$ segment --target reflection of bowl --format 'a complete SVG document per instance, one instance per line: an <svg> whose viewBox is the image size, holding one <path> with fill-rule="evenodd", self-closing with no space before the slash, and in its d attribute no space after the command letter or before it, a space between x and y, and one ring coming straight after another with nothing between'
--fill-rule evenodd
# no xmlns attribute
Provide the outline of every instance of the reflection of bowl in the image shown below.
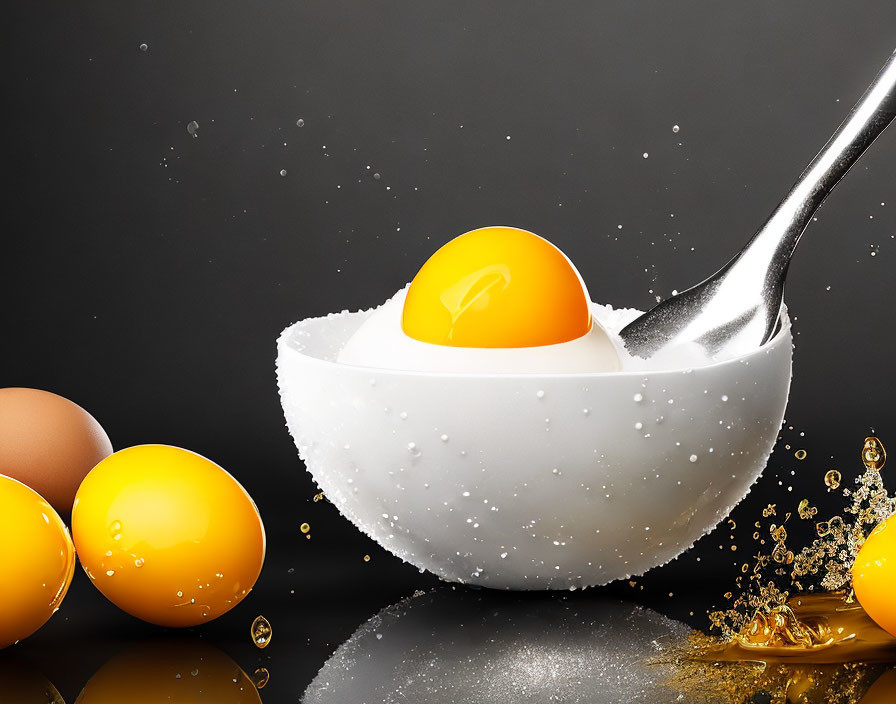
<svg viewBox="0 0 896 704"><path fill-rule="evenodd" d="M683 648L690 629L653 611L624 602L593 599L588 595L558 599L555 595L515 596L485 592L439 590L391 605L365 622L329 659L304 693L303 704L355 704L413 702L417 704L517 704L521 702L640 702L656 704L679 701L678 691L662 683L671 679L671 666L659 663L668 648Z"/></svg>
<svg viewBox="0 0 896 704"><path fill-rule="evenodd" d="M562 374L463 374L410 372L336 364L337 353L370 312L357 312L303 320L285 329L278 341L278 382L288 427L312 476L336 507L358 527L400 558L449 580L510 589L551 589L589 586L640 573L674 558L719 522L744 495L764 467L779 429L788 395L791 367L791 340L789 323L766 345L742 357L690 370Z"/></svg>

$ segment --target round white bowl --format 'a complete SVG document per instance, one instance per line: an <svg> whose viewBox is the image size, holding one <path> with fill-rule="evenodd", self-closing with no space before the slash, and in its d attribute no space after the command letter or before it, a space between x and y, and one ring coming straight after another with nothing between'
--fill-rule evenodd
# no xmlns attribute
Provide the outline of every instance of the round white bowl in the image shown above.
<svg viewBox="0 0 896 704"><path fill-rule="evenodd" d="M597 585L644 572L679 555L723 519L746 494L766 464L781 424L789 392L792 344L788 320L765 346L741 357L694 369L564 374L496 374L411 372L337 364L335 356L371 311L304 319L285 329L278 340L277 377L287 424L305 465L328 498L352 523L395 555L446 580L504 589L567 589Z"/></svg>

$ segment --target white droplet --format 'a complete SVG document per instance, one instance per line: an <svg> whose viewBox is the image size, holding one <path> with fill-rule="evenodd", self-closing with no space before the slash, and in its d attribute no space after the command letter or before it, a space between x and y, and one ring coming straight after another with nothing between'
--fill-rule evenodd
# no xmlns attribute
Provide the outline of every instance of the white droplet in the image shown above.
<svg viewBox="0 0 896 704"><path fill-rule="evenodd" d="M376 171L373 175L373 178L376 180L380 180L381 178L381 174L377 172Z"/></svg>
<svg viewBox="0 0 896 704"><path fill-rule="evenodd" d="M695 454L691 454L693 455L690 455L689 460L692 464L693 463L697 462L698 458L699 457Z"/></svg>
<svg viewBox="0 0 896 704"><path fill-rule="evenodd" d="M302 127L306 124L305 123L304 119L300 118L298 120L297 118L296 124L298 127Z"/></svg>
<svg viewBox="0 0 896 704"><path fill-rule="evenodd" d="M675 124L677 125L673 125L672 129L673 133L677 133L681 130L680 129L679 125Z"/></svg>
<svg viewBox="0 0 896 704"><path fill-rule="evenodd" d="M536 393L536 397L540 399L544 397L545 393L543 390L538 390Z"/></svg>
<svg viewBox="0 0 896 704"><path fill-rule="evenodd" d="M634 427L635 427L636 430L641 430L643 427L643 423L639 421L640 422L636 422Z"/></svg>
<svg viewBox="0 0 896 704"><path fill-rule="evenodd" d="M449 440L449 436L447 434L443 434L439 437L442 442L446 442Z"/></svg>
<svg viewBox="0 0 896 704"><path fill-rule="evenodd" d="M148 51L148 44L142 42L139 46L139 51L144 52Z"/></svg>
<svg viewBox="0 0 896 704"><path fill-rule="evenodd" d="M641 403L643 400L643 396L641 393L637 393L633 396L633 400L637 403Z"/></svg>
<svg viewBox="0 0 896 704"><path fill-rule="evenodd" d="M726 395L722 395L721 398L721 399L723 402L727 402L729 399L730 398Z"/></svg>
<svg viewBox="0 0 896 704"><path fill-rule="evenodd" d="M186 130L192 137L197 138L198 136L199 124L195 120L189 122L186 126Z"/></svg>
<svg viewBox="0 0 896 704"><path fill-rule="evenodd" d="M648 152L644 152L642 155L643 158L646 159L647 159L649 155Z"/></svg>
<svg viewBox="0 0 896 704"><path fill-rule="evenodd" d="M281 177L285 177L287 175L287 171L286 169L282 169L278 172Z"/></svg>

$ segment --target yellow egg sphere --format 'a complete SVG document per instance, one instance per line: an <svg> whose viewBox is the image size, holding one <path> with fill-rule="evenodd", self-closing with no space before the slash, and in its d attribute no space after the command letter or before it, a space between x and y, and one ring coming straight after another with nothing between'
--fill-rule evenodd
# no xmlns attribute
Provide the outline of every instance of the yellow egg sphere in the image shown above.
<svg viewBox="0 0 896 704"><path fill-rule="evenodd" d="M403 310L402 327L406 335L419 341L448 346L490 348L516 348L557 344L583 337L591 328L590 302L582 279L568 258L550 242L528 231L510 227L486 227L463 234L444 245L423 265L409 286Z"/></svg>
<svg viewBox="0 0 896 704"><path fill-rule="evenodd" d="M869 535L858 553L852 569L852 579L854 591L861 605L869 616L882 628L896 638L896 602L893 597L896 583L896 515L892 515L879 524Z"/></svg>
<svg viewBox="0 0 896 704"><path fill-rule="evenodd" d="M261 704L261 699L255 686L246 674L232 659L216 648L200 641L164 641L142 644L111 659L92 676L76 700L74 704L158 704L165 702L188 704Z"/></svg>
<svg viewBox="0 0 896 704"><path fill-rule="evenodd" d="M99 463L82 482L75 500L72 521L73 536L82 565L95 586L112 602L135 617L161 626L188 627L207 622L229 611L249 593L259 576L265 555L265 533L258 510L248 493L230 474L208 459L184 449L163 445L141 445L118 451Z"/></svg>
<svg viewBox="0 0 896 704"><path fill-rule="evenodd" d="M49 619L58 608L69 588L73 574L75 562L74 547L65 525L49 503L33 490L16 480L0 475L0 650L34 633Z"/></svg>

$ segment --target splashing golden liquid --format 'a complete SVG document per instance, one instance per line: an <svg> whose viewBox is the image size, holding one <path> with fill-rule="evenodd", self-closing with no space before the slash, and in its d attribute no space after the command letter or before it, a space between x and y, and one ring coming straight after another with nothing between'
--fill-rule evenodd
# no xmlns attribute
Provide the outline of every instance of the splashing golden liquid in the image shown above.
<svg viewBox="0 0 896 704"><path fill-rule="evenodd" d="M855 481L855 488L841 489L847 503L842 512L854 516L850 523L838 514L815 524L817 538L795 554L788 548L786 524L793 514L784 512L783 522L765 527L757 520L753 537L761 545L771 542L770 552L758 551L751 564L744 564L736 580L739 594L725 593L725 598L733 601L727 609L708 613L713 627L721 633L720 637L693 632L687 649L673 659L676 674L669 683L696 701L743 704L762 692L772 704L878 704L896 701L896 639L874 623L854 598L851 582L851 566L868 533L896 510L896 497L890 497L880 478L887 454L876 437L867 437L861 455L865 470ZM795 514L802 520L812 520L818 511L802 498ZM838 470L830 470L824 479L829 491L838 489L842 478ZM778 517L777 504L769 504L762 512L763 518ZM804 582L811 591L819 587L824 591L804 593Z"/></svg>

